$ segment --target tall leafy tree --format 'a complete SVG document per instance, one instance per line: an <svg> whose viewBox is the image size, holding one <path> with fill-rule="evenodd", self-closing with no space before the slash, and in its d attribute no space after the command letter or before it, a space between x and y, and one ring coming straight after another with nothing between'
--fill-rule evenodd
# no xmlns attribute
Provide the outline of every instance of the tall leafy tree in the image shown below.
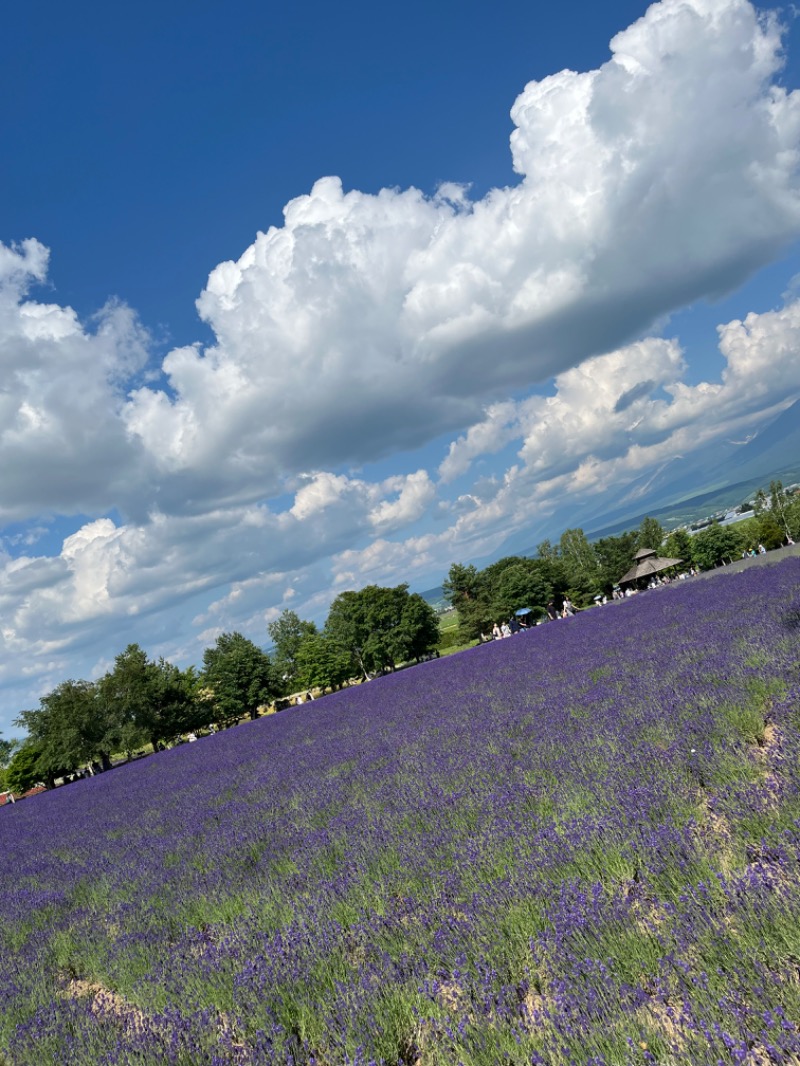
<svg viewBox="0 0 800 1066"><path fill-rule="evenodd" d="M8 787L6 773L9 764L13 755L20 745L19 741L11 741L4 739L0 735L0 791L5 791Z"/></svg>
<svg viewBox="0 0 800 1066"><path fill-rule="evenodd" d="M701 569L710 569L733 560L741 555L743 541L740 532L731 526L722 526L717 523L713 523L695 535L692 542L694 560Z"/></svg>
<svg viewBox="0 0 800 1066"><path fill-rule="evenodd" d="M315 633L307 636L297 650L297 680L301 686L309 689L316 688L323 690L340 688L353 674L352 657L348 650L337 644L328 636L322 633Z"/></svg>
<svg viewBox="0 0 800 1066"><path fill-rule="evenodd" d="M474 565L453 564L450 568L447 579L443 584L444 594L450 604L458 610L459 626L459 640L465 643L478 638L481 632L491 627L492 610L487 590L487 583Z"/></svg>
<svg viewBox="0 0 800 1066"><path fill-rule="evenodd" d="M665 532L663 527L657 519L648 516L643 519L638 531L638 549L647 548L660 552L665 536Z"/></svg>
<svg viewBox="0 0 800 1066"><path fill-rule="evenodd" d="M293 610L285 609L277 619L267 625L268 631L273 644L273 665L276 682L282 694L293 692L299 682L298 669L298 653L301 646L308 637L317 634L317 627L313 622L302 620Z"/></svg>
<svg viewBox="0 0 800 1066"><path fill-rule="evenodd" d="M443 593L448 602L453 606L460 609L463 603L476 598L479 592L479 578L477 569L474 565L452 564L449 570L447 579L443 582Z"/></svg>
<svg viewBox="0 0 800 1066"><path fill-rule="evenodd" d="M566 565L570 573L580 571L593 574L597 571L598 563L594 549L581 528L572 528L564 531L561 535L559 542L559 555Z"/></svg>
<svg viewBox="0 0 800 1066"><path fill-rule="evenodd" d="M141 727L147 731L154 749L164 742L169 742L185 734L209 725L214 719L213 702L201 699L199 678L194 667L183 670L161 658L156 662L150 663L148 684L149 700L146 706L145 718L140 720Z"/></svg>
<svg viewBox="0 0 800 1066"><path fill-rule="evenodd" d="M98 684L99 697L104 707L115 708L122 728L124 745L122 750L128 750L146 738L156 750L161 744L207 724L212 719L213 709L210 704L198 698L198 681L194 667L185 672L162 658L157 662L151 661L138 644L130 644L115 660L114 669L105 675Z"/></svg>
<svg viewBox="0 0 800 1066"><path fill-rule="evenodd" d="M789 498L780 480L772 480L769 487L770 497L770 511L773 518L782 531L782 535L780 543L776 547L783 543L783 539L790 536L790 532L787 515L787 507L789 503Z"/></svg>
<svg viewBox="0 0 800 1066"><path fill-rule="evenodd" d="M768 550L772 550L782 546L787 535L786 528L779 520L771 509L761 515L756 519L757 524L758 542Z"/></svg>
<svg viewBox="0 0 800 1066"><path fill-rule="evenodd" d="M392 668L411 658L416 658L437 646L439 634L435 611L417 594L410 594L406 583L393 588L370 585L358 592L348 591L341 594L332 603L325 627L325 635L334 645L347 652L351 659L351 672L359 672L366 677L370 671Z"/></svg>
<svg viewBox="0 0 800 1066"><path fill-rule="evenodd" d="M757 516L769 509L770 503L769 499L763 488L759 488L755 495L753 503L754 512Z"/></svg>
<svg viewBox="0 0 800 1066"><path fill-rule="evenodd" d="M203 658L203 681L213 693L213 705L218 716L228 723L248 714L252 720L257 718L259 706L269 701L275 693L271 663L267 654L251 641L238 632L225 633L218 637L214 646L205 650Z"/></svg>
<svg viewBox="0 0 800 1066"><path fill-rule="evenodd" d="M156 689L159 711L160 739L168 741L186 733L208 726L215 720L213 702L202 699L202 681L194 665L182 670L161 658L156 665Z"/></svg>
<svg viewBox="0 0 800 1066"><path fill-rule="evenodd" d="M125 739L125 723L115 708L106 705L98 696L97 686L91 682L67 680L41 698L39 709L22 711L16 721L28 731L29 737L37 751L37 766L41 777L50 785L56 777L97 759L106 769L110 764L111 753L121 749Z"/></svg>
<svg viewBox="0 0 800 1066"><path fill-rule="evenodd" d="M429 603L418 593L408 594L401 608L396 647L398 658L407 661L412 658L417 660L437 649L440 638L439 622L436 613Z"/></svg>
<svg viewBox="0 0 800 1066"><path fill-rule="evenodd" d="M44 769L40 762L40 758L42 751L42 744L29 738L16 750L5 772L5 787L16 793L23 793L41 781L53 787L55 775Z"/></svg>
<svg viewBox="0 0 800 1066"><path fill-rule="evenodd" d="M602 588L602 574L600 564L594 548L581 528L566 529L562 534L559 543L559 554L566 575L571 596L579 601L587 601Z"/></svg>
<svg viewBox="0 0 800 1066"><path fill-rule="evenodd" d="M337 647L348 654L350 658L350 674L360 673L364 678L368 678L369 660L366 650L366 644L370 634L364 600L360 593L352 590L347 590L337 596L332 603L324 627L325 636Z"/></svg>
<svg viewBox="0 0 800 1066"><path fill-rule="evenodd" d="M494 621L497 620L495 616L495 606L492 600L492 586L490 581L482 577L476 595L471 599L463 602L459 607L459 621L458 626L459 642L466 643L478 639L482 633L490 632Z"/></svg>
<svg viewBox="0 0 800 1066"><path fill-rule="evenodd" d="M404 584L394 588L371 585L364 588L359 595L363 601L364 617L368 631L368 635L364 644L364 654L372 670L392 669L405 658L404 635L400 628L403 608L408 595L408 586Z"/></svg>
<svg viewBox="0 0 800 1066"><path fill-rule="evenodd" d="M493 618L500 620L509 618L516 610L524 608L544 608L553 596L553 585L547 574L548 567L540 560L521 559L501 571L492 589L490 598Z"/></svg>
<svg viewBox="0 0 800 1066"><path fill-rule="evenodd" d="M679 530L675 530L668 535L664 544L664 549L665 555L669 558L678 558L688 565L694 562L692 537L685 528Z"/></svg>
<svg viewBox="0 0 800 1066"><path fill-rule="evenodd" d="M601 538L594 542L594 548L599 562L602 587L606 593L610 593L611 589L619 580L633 565L634 557L639 545L639 536L637 531L629 531L620 535Z"/></svg>
<svg viewBox="0 0 800 1066"><path fill-rule="evenodd" d="M491 631L493 623L508 619L514 611L522 607L543 608L553 596L563 594L568 587L565 565L558 552L553 549L534 559L518 556L504 557L477 573L471 598L458 600L459 620L459 638L464 644Z"/></svg>
<svg viewBox="0 0 800 1066"><path fill-rule="evenodd" d="M794 541L800 541L800 493L788 498L785 508L786 523L788 528L789 534Z"/></svg>
<svg viewBox="0 0 800 1066"><path fill-rule="evenodd" d="M15 742L4 739L0 735L0 768L6 767L15 749Z"/></svg>
<svg viewBox="0 0 800 1066"><path fill-rule="evenodd" d="M104 715L115 719L120 736L117 742L123 750L129 750L146 737L152 739L154 748L158 739L154 729L152 704L153 694L153 665L142 648L136 643L127 646L125 651L116 656L114 669L106 674L97 685L98 702Z"/></svg>
<svg viewBox="0 0 800 1066"><path fill-rule="evenodd" d="M558 545L554 545L549 538L544 540L537 546L536 552L538 559L554 560L558 558L560 553Z"/></svg>

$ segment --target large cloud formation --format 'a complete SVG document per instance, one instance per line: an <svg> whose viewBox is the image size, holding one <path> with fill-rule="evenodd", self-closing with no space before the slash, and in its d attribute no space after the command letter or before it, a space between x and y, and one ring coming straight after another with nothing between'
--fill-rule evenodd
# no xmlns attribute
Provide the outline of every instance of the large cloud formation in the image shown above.
<svg viewBox="0 0 800 1066"><path fill-rule="evenodd" d="M785 249L800 234L800 94L781 88L781 28L743 0L663 0L612 41L610 61L588 74L565 71L526 86L512 107L515 182L473 201L467 188L444 184L432 197L415 190L346 191L330 176L286 206L283 225L259 234L237 261L217 265L196 305L216 341L173 350L158 368L148 364L149 338L129 308L112 302L86 325L68 308L35 302L30 291L47 278L47 252L35 239L0 251L0 513L5 521L40 523L56 515L85 515L57 555L0 553L0 680L21 684L18 662L28 663L31 693L70 674L100 669L125 638L148 640L139 620L147 614L161 652L197 660L202 640L234 624L265 640L264 621L287 603L322 610L332 594L349 583L411 579L499 547L505 537L569 502L636 481L710 440L751 427L799 393L800 304L726 324L719 335L726 368L720 381L686 385L687 354L677 342L644 335L661 317L680 307L730 291ZM369 470L376 459L410 452L447 434L433 467L425 470L416 451L400 473ZM506 466L486 476L474 466L493 455Z"/></svg>
<svg viewBox="0 0 800 1066"><path fill-rule="evenodd" d="M285 224L260 235L238 260L215 268L197 307L218 338L215 347L175 350L163 363L173 393L146 387L134 393L124 415L128 426L168 476L226 461L225 482L256 493L274 485L282 472L368 460L422 442L472 421L488 397L543 380L589 356L624 344L664 313L690 301L729 290L770 259L797 234L800 222L797 176L800 97L773 84L782 62L779 26L741 0L664 0L611 42L612 58L599 70L581 74L566 71L527 86L513 107L512 155L521 181L472 203L465 190L444 185L432 199L416 191L344 192L337 178L325 178L285 208Z"/></svg>
<svg viewBox="0 0 800 1066"><path fill-rule="evenodd" d="M110 302L98 315L91 331L85 329L72 309L27 299L31 286L46 279L49 251L32 238L13 250L0 244L0 364L3 370L0 391L0 521L25 518L44 513L70 513L110 508L132 483L136 461L121 415L130 383L148 362L147 338L130 309Z"/></svg>

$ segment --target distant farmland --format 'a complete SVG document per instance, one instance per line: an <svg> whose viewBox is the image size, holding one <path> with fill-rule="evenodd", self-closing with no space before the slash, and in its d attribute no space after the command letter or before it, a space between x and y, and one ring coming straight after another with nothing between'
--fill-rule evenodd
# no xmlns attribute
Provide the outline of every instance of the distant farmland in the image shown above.
<svg viewBox="0 0 800 1066"><path fill-rule="evenodd" d="M0 949L0 1061L13 1066L60 1064L413 1064L423 1066L518 1064L800 1064L800 559L673 585L402 672L0 810Z"/></svg>

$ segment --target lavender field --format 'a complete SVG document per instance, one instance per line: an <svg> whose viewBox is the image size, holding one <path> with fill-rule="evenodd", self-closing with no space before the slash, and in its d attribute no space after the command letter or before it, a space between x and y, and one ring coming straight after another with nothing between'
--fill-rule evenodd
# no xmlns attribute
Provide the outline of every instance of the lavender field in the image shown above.
<svg viewBox="0 0 800 1066"><path fill-rule="evenodd" d="M11 1066L74 1064L480 1064L800 1064L800 559L667 587L413 669L143 760L0 811L0 1061Z"/></svg>

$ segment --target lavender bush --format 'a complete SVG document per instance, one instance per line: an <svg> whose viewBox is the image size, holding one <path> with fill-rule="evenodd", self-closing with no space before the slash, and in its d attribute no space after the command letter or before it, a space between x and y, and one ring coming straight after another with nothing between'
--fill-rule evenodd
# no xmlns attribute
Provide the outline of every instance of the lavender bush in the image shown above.
<svg viewBox="0 0 800 1066"><path fill-rule="evenodd" d="M410 670L149 758L0 811L0 947L0 1063L27 1064L394 1064L487 1066L491 1064L800 1063L800 657L800 560L660 589Z"/></svg>

